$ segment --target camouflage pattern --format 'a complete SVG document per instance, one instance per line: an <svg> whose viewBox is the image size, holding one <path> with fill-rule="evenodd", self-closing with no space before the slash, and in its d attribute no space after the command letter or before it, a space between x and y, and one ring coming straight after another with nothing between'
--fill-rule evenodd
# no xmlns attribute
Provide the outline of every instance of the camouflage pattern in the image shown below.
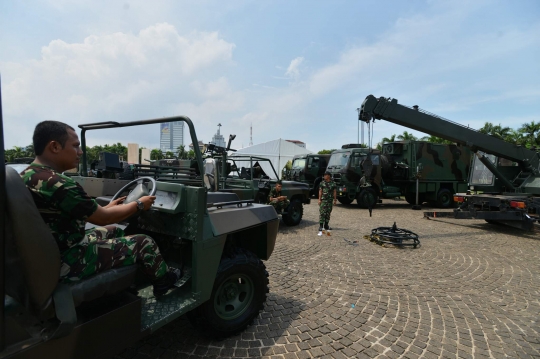
<svg viewBox="0 0 540 359"><path fill-rule="evenodd" d="M168 269L159 252L157 245L150 237L143 235L137 235L125 237L123 232L120 228L112 227L102 227L85 232L86 220L96 211L98 205L84 190L78 183L74 182L71 178L58 173L49 167L33 163L21 173L21 177L30 191L38 209L49 228L59 247L62 261L61 276L63 281L76 281L106 269L132 264L136 262L141 262L141 269L152 279L160 278Z"/></svg>
<svg viewBox="0 0 540 359"><path fill-rule="evenodd" d="M267 201L267 203L273 206L278 213L282 211L287 209L290 204L290 200L287 199L283 201L272 201L269 199L273 198L278 197L283 195L281 191L277 191L276 187L273 187L269 194Z"/></svg>
<svg viewBox="0 0 540 359"><path fill-rule="evenodd" d="M326 224L330 221L330 217L333 207L334 191L336 190L336 186L335 182L331 180L327 182L323 180L319 186L320 191L322 191L321 197L321 202L319 210L320 212L319 222L321 225Z"/></svg>

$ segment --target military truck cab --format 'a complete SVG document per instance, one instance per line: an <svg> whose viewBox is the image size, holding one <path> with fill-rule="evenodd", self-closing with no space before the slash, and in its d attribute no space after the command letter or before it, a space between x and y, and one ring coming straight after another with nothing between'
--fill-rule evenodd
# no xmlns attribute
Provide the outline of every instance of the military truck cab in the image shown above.
<svg viewBox="0 0 540 359"><path fill-rule="evenodd" d="M331 154L305 154L303 155L295 155L293 159L291 169L286 172L285 179L295 181L306 183L309 185L311 195L317 197L319 189L319 185L322 180L323 175L327 168Z"/></svg>
<svg viewBox="0 0 540 359"><path fill-rule="evenodd" d="M4 299L3 314L0 318L0 357L5 358L101 358L115 353L184 314L205 335L221 338L238 333L249 325L262 309L268 292L268 274L262 261L268 259L273 251L278 229L278 219L273 208L250 200L241 200L233 193L209 193L200 175L188 170L181 176L163 176L158 167L130 180L76 176L71 177L100 203L105 204L133 188L130 195L155 193L156 200L151 210L137 214L123 222L126 235L141 233L149 235L156 241L167 264L183 268L185 273L180 287L159 298L153 296L151 283L138 273L136 264L104 271L72 284L60 283L60 252L50 231L43 220L17 171L10 167L2 166L0 172L0 234L5 252L0 258L5 279L0 286ZM105 122L80 125L82 149L86 148L86 131L181 121L186 123L194 143L198 143L193 124L188 117L180 117L128 122ZM198 171L203 174L203 162L199 149L195 148ZM4 153L3 132L0 120L0 154ZM80 173L88 173L85 153Z"/></svg>

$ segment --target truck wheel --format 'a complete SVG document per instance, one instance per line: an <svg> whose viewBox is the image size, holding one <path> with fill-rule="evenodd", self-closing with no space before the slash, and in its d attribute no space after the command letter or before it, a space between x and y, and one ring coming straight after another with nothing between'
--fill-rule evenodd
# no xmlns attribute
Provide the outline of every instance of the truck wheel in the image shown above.
<svg viewBox="0 0 540 359"><path fill-rule="evenodd" d="M445 188L441 188L438 193L437 195L437 199L436 203L438 207L443 208L448 208L452 207L453 203L453 196L451 191L450 190Z"/></svg>
<svg viewBox="0 0 540 359"><path fill-rule="evenodd" d="M302 218L303 214L303 206L301 201L297 200L292 200L289 206L286 211L287 211L287 214L284 214L282 217L284 223L289 226L295 226L299 224Z"/></svg>
<svg viewBox="0 0 540 359"><path fill-rule="evenodd" d="M350 199L349 197L337 197L337 199L341 204L348 205L352 203L354 199Z"/></svg>
<svg viewBox="0 0 540 359"><path fill-rule="evenodd" d="M238 333L246 328L258 315L263 308L269 288L268 273L263 262L250 251L236 247L231 255L222 257L210 299L195 309L187 313L187 317L194 326L204 334L217 339L222 339Z"/></svg>
<svg viewBox="0 0 540 359"><path fill-rule="evenodd" d="M375 191L371 188L366 188L362 190L361 190L356 199L357 203L360 208L375 208L375 207L377 203L377 195Z"/></svg>

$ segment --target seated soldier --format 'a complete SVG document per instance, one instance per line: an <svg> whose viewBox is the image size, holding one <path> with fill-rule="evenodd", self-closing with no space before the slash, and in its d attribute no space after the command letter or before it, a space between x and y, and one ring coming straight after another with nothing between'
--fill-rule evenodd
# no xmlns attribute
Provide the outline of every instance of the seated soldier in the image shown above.
<svg viewBox="0 0 540 359"><path fill-rule="evenodd" d="M281 193L282 188L282 184L281 180L278 180L275 187L270 191L268 199L268 204L272 205L275 209L277 213L279 213L283 210L287 209L290 203L290 202L285 195L284 197Z"/></svg>
<svg viewBox="0 0 540 359"><path fill-rule="evenodd" d="M154 202L155 196L145 196L134 202L123 205L125 197L117 199L103 208L94 199L90 198L80 185L61 173L67 170L78 167L79 159L82 154L79 139L74 129L68 125L58 121L43 121L36 126L33 136L33 141L36 159L20 174L31 193L38 209L51 231L59 247L61 255L61 282L74 282L111 268L119 267L137 263L142 271L149 277L153 284L154 296L164 295L182 276L181 270L167 267L154 240L147 235L138 235L124 236L123 230L115 226L99 227L85 231L86 221L101 226L119 222L142 210L149 210Z"/></svg>

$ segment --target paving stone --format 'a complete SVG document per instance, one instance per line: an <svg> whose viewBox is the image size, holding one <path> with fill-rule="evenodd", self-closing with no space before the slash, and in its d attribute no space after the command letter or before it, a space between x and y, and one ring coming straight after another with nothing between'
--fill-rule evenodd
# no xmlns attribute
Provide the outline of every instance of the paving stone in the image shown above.
<svg viewBox="0 0 540 359"><path fill-rule="evenodd" d="M211 340L196 332L184 316L179 318L115 356L123 359L156 357L196 359L200 357L241 358L306 359L312 357L350 357L413 358L454 357L465 358L540 357L540 325L535 322L540 311L537 292L540 282L537 272L540 247L535 236L501 226L492 226L482 221L445 219L426 221L402 201L386 200L373 211L373 217L368 217L364 211L353 206L335 205L332 215L333 236L323 239L313 235L316 231L318 212L316 205L305 205L303 221L296 227L288 227L281 223L274 252L265 264L269 274L270 290L265 308L250 327L241 333L222 341ZM400 226L418 232L422 245L417 248L399 249L379 246L362 238L375 227L391 225L395 221ZM359 241L354 247L342 239Z"/></svg>

